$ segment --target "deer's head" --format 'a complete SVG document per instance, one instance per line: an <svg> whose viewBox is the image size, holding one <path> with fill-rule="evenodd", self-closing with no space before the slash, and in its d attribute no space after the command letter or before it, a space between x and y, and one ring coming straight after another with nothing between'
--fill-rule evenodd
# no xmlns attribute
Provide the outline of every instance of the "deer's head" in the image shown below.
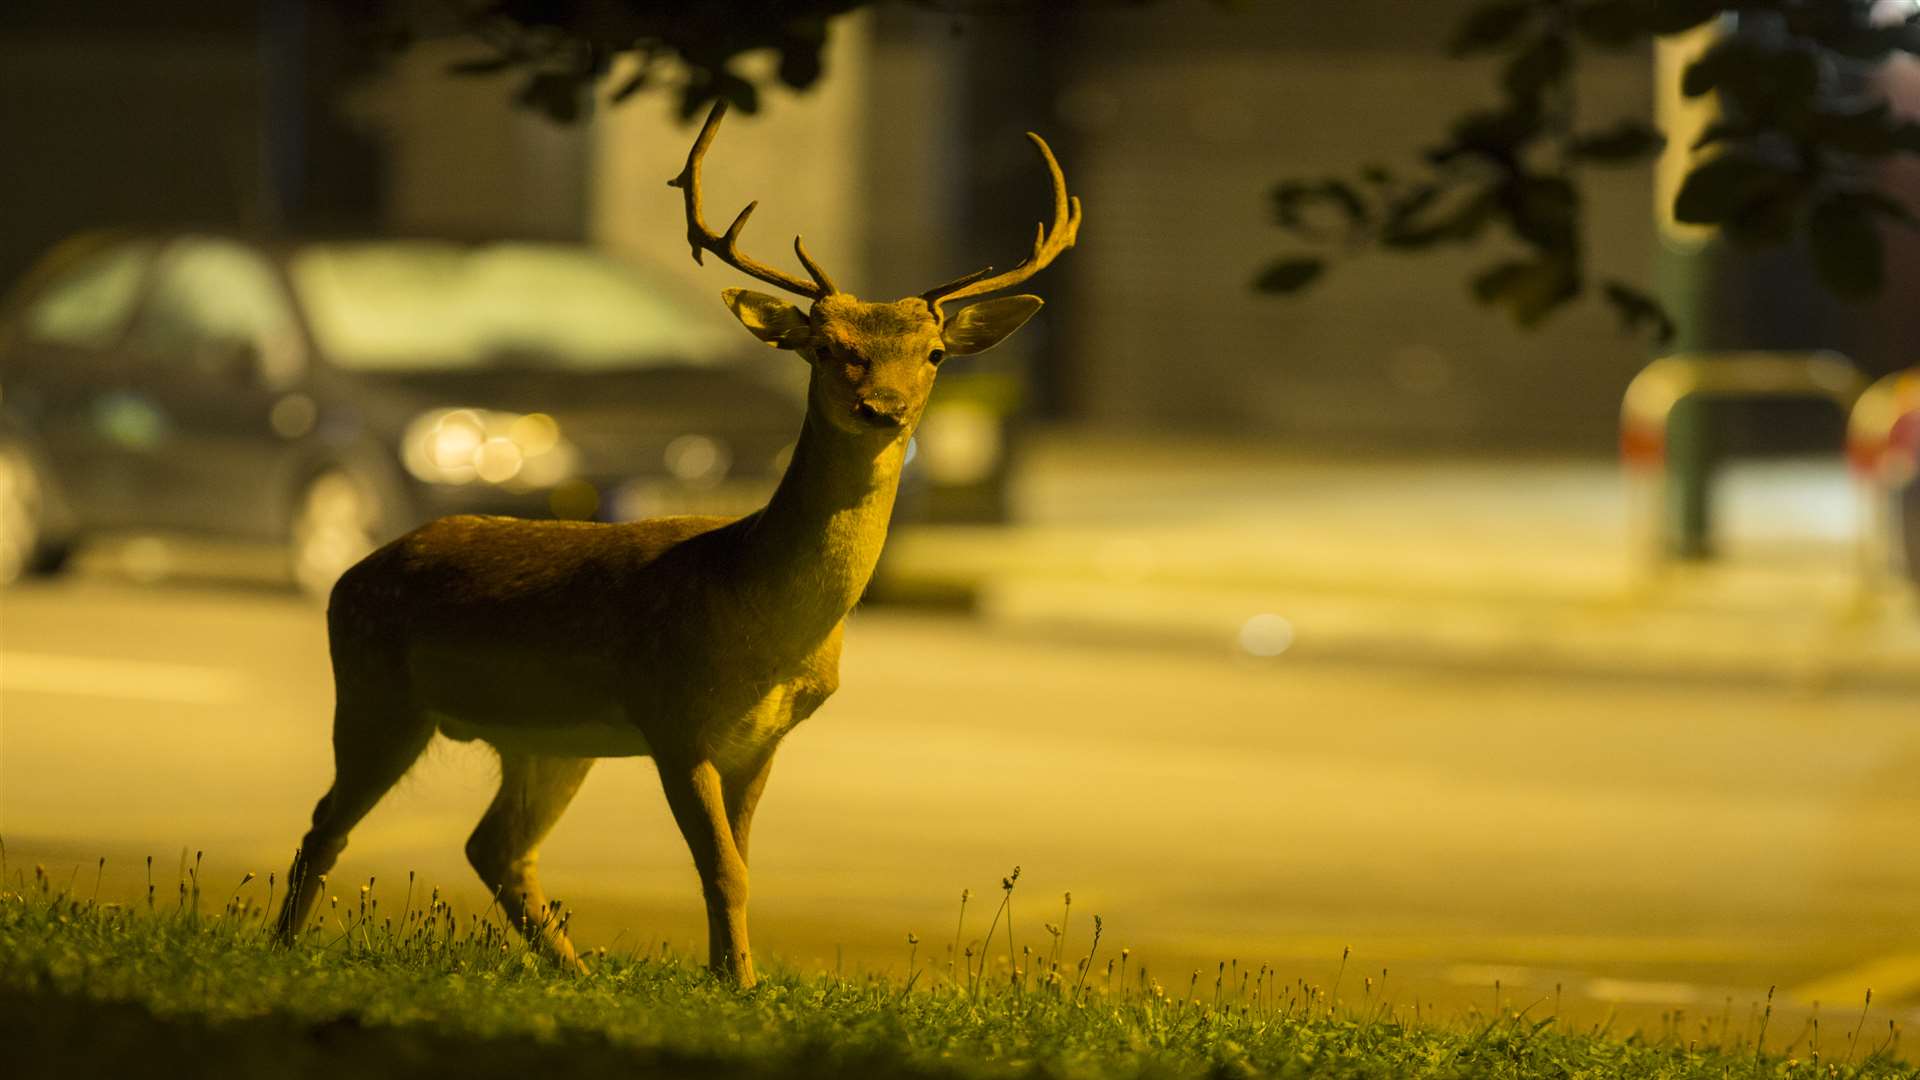
<svg viewBox="0 0 1920 1080"><path fill-rule="evenodd" d="M984 352L1025 323L1044 303L1038 296L1020 295L982 301L946 314L944 303L1000 291L1026 281L1074 243L1082 215L1078 198L1068 196L1062 171L1044 139L1028 133L1052 177L1054 224L1039 227L1031 254L1011 270L994 275L991 266L906 299L868 303L838 289L796 236L793 248L812 280L804 280L740 253L737 240L758 202L747 205L722 235L706 226L701 211L700 166L726 111L726 101L716 102L694 144L683 172L668 184L684 189L691 252L697 264L707 251L750 276L811 301L807 310L771 295L744 289L724 289L723 301L748 330L767 345L796 352L811 365L810 407L839 432L900 440L912 432L924 410L941 362L947 357Z"/></svg>

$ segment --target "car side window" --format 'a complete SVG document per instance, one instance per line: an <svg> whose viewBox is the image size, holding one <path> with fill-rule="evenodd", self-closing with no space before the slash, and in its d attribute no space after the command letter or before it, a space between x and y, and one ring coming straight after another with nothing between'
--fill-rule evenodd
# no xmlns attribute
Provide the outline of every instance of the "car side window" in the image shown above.
<svg viewBox="0 0 1920 1080"><path fill-rule="evenodd" d="M22 322L26 338L35 342L81 348L98 348L112 345L126 324L154 249L151 243L122 243L86 254L53 275L51 279L27 305Z"/></svg>
<svg viewBox="0 0 1920 1080"><path fill-rule="evenodd" d="M299 375L303 361L296 325L283 288L264 258L232 241L190 238L173 244L162 260L157 279L132 334L134 347L157 363L183 366L198 376L232 375L236 367L250 368L269 386L285 385Z"/></svg>

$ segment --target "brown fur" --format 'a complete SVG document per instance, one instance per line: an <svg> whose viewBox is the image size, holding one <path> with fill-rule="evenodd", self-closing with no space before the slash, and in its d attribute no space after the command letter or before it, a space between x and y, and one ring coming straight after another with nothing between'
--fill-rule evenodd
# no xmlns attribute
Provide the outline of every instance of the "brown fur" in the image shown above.
<svg viewBox="0 0 1920 1080"><path fill-rule="evenodd" d="M467 844L468 856L513 923L567 963L579 963L537 883L536 850L598 757L651 755L699 873L709 912L710 962L745 984L754 980L746 929L746 850L753 811L780 740L835 691L844 620L868 582L883 545L907 445L934 383L939 350L964 326L964 351L978 351L1014 330L1039 304L1033 297L983 303L942 325L919 298L875 305L834 293L804 312L768 297L730 289L727 303L762 340L799 352L812 366L807 416L789 468L766 508L744 518L673 517L623 525L464 516L434 521L380 549L344 574L331 595L328 622L336 689L335 784L320 801L289 878L293 885L279 923L283 939L298 933L352 827L409 768L435 732L491 743L502 755L501 790Z"/></svg>
<svg viewBox="0 0 1920 1080"><path fill-rule="evenodd" d="M705 226L700 207L700 165L727 107L717 101L672 186L683 189L693 257L705 251L762 281L814 300L811 312L747 289L726 289L723 301L761 342L799 353L811 366L807 415L788 470L766 508L739 520L681 517L616 526L461 516L434 522L381 549L347 572L333 590L328 615L336 692L334 785L320 801L292 870L278 928L284 941L297 935L352 828L409 768L435 732L492 743L501 755L501 789L467 843L468 858L516 927L567 963L579 963L534 874L537 846L575 794L596 757L649 754L699 874L708 913L710 966L748 986L755 982L746 925L748 839L753 814L781 737L814 712L836 689L843 623L878 562L912 431L922 416L943 355L981 352L1019 328L1042 304L1032 295L987 300L945 317L941 303L1003 290L1032 276L1075 242L1081 213L1045 140L1028 135L1047 166L1054 191L1054 227L1039 229L1032 254L1006 273L972 273L913 299L868 304L838 290L796 236L794 249L812 279L806 282L744 255L737 244L752 204L720 235Z"/></svg>

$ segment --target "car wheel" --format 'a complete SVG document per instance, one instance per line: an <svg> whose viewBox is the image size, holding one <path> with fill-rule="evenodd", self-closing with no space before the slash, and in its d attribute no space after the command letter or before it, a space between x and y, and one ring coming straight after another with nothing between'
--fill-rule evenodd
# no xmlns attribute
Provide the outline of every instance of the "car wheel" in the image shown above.
<svg viewBox="0 0 1920 1080"><path fill-rule="evenodd" d="M55 572L63 565L72 547L69 543L49 537L45 530L45 487L32 460L22 447L0 441L0 586L29 575Z"/></svg>
<svg viewBox="0 0 1920 1080"><path fill-rule="evenodd" d="M378 499L366 484L345 471L335 469L318 473L306 484L297 500L292 521L290 554L294 578L303 592L324 601L340 575L378 547L382 518Z"/></svg>

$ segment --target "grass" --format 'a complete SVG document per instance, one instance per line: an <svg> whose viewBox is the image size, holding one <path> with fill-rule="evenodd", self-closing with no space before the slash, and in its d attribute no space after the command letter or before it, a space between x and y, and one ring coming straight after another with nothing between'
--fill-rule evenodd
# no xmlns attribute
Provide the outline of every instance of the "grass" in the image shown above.
<svg viewBox="0 0 1920 1080"><path fill-rule="evenodd" d="M1897 1057L1897 1029L1870 1030L1864 1009L1851 1031L1795 1037L1796 1058L1766 1051L1767 1032L1722 1032L1711 1044L1577 1031L1526 1010L1415 1022L1367 980L1359 998L1230 964L1164 988L1094 934L1070 949L1071 898L1030 944L1016 945L1013 901L1018 871L1005 880L988 937L967 941L964 915L948 956L932 962L916 936L902 937L910 974L903 980L775 971L751 991L738 991L670 952L590 954L591 975L564 972L532 952L490 912L462 915L409 879L402 896L335 884L301 944L275 949L265 935L276 883L248 876L228 891L207 890L194 866L177 885L126 904L101 903L78 872L63 886L39 869L0 888L0 1071L11 1077L164 1076L388 1076L1129 1077L1475 1077L1711 1078L1920 1077Z"/></svg>

